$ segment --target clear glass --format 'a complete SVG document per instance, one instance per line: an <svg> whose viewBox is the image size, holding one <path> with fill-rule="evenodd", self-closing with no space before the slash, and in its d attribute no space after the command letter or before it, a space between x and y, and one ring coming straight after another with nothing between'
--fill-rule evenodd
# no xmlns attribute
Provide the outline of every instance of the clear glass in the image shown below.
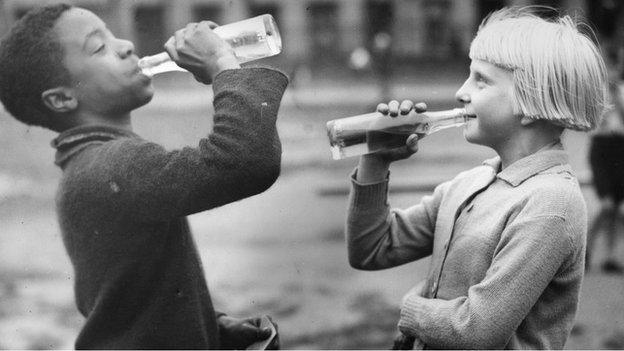
<svg viewBox="0 0 624 351"><path fill-rule="evenodd" d="M281 37L274 18L268 14L264 14L259 16L217 27L213 30L216 34L231 45L239 62L243 63L280 54L282 47ZM139 62L139 67L141 67L145 75L152 76L160 73L172 71L187 71L175 64L165 51L156 55L143 57Z"/></svg>
<svg viewBox="0 0 624 351"><path fill-rule="evenodd" d="M327 132L333 159L337 160L349 157L361 155L404 146L409 135L418 134L420 138L446 128L463 126L470 118L462 107L450 110L419 113L413 111L406 115L400 115L396 117L390 117L377 112L339 119L332 120L327 123Z"/></svg>

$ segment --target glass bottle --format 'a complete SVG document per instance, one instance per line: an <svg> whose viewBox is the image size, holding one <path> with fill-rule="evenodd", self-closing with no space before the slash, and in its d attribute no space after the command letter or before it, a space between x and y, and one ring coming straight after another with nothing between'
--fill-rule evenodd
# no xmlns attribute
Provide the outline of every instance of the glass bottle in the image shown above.
<svg viewBox="0 0 624 351"><path fill-rule="evenodd" d="M328 121L326 126L331 149L332 157L336 160L404 146L409 135L416 134L421 138L425 136L447 128L462 126L471 118L462 107L449 110L439 111L429 111L422 113L417 113L413 110L406 115L400 115L396 117L391 117L377 112Z"/></svg>
<svg viewBox="0 0 624 351"><path fill-rule="evenodd" d="M213 30L217 35L230 44L239 62L242 63L276 55L280 53L282 48L281 37L274 18L268 14L264 14L259 16L217 27ZM172 71L187 71L175 64L165 51L156 55L143 57L139 61L139 66L145 75L152 76L160 73Z"/></svg>

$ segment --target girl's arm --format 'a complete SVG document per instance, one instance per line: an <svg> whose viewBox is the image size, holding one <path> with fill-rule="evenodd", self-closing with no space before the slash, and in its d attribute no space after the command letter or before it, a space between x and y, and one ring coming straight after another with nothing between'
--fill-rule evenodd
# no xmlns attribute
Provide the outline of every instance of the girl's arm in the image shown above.
<svg viewBox="0 0 624 351"><path fill-rule="evenodd" d="M418 204L405 210L395 209L390 209L387 198L388 186L387 170L384 179L379 182L367 184L358 181L359 168L352 177L352 188L350 196L346 228L346 233L348 246L349 262L354 268L366 270L374 270L392 267L413 261L431 254L433 245L433 238L438 209L449 183L443 183L436 188L431 196L427 196Z"/></svg>

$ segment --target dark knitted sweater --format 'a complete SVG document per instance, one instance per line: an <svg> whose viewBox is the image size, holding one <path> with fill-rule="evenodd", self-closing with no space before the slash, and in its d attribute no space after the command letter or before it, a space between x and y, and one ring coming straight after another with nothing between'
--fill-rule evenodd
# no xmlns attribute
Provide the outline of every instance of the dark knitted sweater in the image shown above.
<svg viewBox="0 0 624 351"><path fill-rule="evenodd" d="M64 171L57 194L57 210L64 243L74 268L76 303L86 322L76 341L76 349L202 349L219 348L218 328L200 259L185 216L236 201L263 192L275 182L280 170L281 147L275 124L280 101L287 84L287 78L278 72L263 67L222 71L213 82L215 111L213 131L200 141L198 147L167 151L159 145L142 139L133 133L114 128L101 126L84 126L65 131L52 142L57 149L56 162Z"/></svg>

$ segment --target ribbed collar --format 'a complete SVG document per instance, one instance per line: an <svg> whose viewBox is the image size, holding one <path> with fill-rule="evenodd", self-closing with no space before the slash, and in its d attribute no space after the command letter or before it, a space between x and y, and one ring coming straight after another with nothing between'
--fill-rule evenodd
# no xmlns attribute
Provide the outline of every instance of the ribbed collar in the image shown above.
<svg viewBox="0 0 624 351"><path fill-rule="evenodd" d="M535 153L518 160L501 171L495 176L515 187L519 185L529 178L543 171L556 166L565 165L569 164L568 156L560 142L556 142L541 149ZM499 171L501 165L501 161L499 156L487 160L483 163Z"/></svg>
<svg viewBox="0 0 624 351"><path fill-rule="evenodd" d="M139 137L135 133L119 128L109 126L97 125L89 125L72 128L61 133L56 138L52 140L51 144L57 151L55 157L55 164L59 166L66 162L69 158L89 145L93 143L102 143L111 140L124 137Z"/></svg>

